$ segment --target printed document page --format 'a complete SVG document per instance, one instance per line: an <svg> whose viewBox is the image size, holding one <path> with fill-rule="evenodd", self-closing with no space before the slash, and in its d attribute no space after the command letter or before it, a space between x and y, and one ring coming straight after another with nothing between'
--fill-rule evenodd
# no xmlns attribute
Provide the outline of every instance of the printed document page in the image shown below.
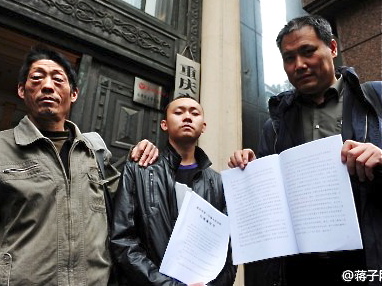
<svg viewBox="0 0 382 286"><path fill-rule="evenodd" d="M244 170L237 168L221 171L231 230L231 238L233 261L235 265L269 258L279 256L294 254L298 252L290 217L280 168L278 155L273 155L258 159L249 163Z"/></svg>
<svg viewBox="0 0 382 286"><path fill-rule="evenodd" d="M175 184L175 188L177 204L178 210L180 210L185 196L187 192L192 192L192 189L187 186L186 184L181 184L183 183L176 182Z"/></svg>
<svg viewBox="0 0 382 286"><path fill-rule="evenodd" d="M346 165L341 162L341 149L343 144L340 134L322 139L316 140L287 150L280 154L280 160L284 177L284 182L295 233L300 252L313 252L360 249L362 244L350 181Z"/></svg>
<svg viewBox="0 0 382 286"><path fill-rule="evenodd" d="M350 181L346 166L341 161L342 140L340 134L304 144L284 151L279 155L272 155L257 159L248 164L244 171L238 168L222 171L222 176L230 223L233 258L235 264L250 262L268 258L300 253L359 249L363 248Z"/></svg>
<svg viewBox="0 0 382 286"><path fill-rule="evenodd" d="M216 209L210 204L194 192L186 191L181 209L160 267L160 272L176 279L186 284L202 282L206 284L217 277L225 265L229 241L229 226L228 217Z"/></svg>

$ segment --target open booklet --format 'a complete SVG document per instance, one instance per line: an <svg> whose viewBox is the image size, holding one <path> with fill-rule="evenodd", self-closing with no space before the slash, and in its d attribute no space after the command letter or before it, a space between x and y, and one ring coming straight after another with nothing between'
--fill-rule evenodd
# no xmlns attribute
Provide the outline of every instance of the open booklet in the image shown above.
<svg viewBox="0 0 382 286"><path fill-rule="evenodd" d="M205 284L216 278L224 267L227 255L229 240L229 226L228 217L219 211L201 197L192 191L185 191L183 186L179 185L176 187L184 190L177 190L177 195L184 192L184 197L183 202L178 202L181 207L180 211L164 256L161 263L160 272L176 279L186 284L190 284L202 282Z"/></svg>
<svg viewBox="0 0 382 286"><path fill-rule="evenodd" d="M346 167L341 161L340 155L342 144L341 135L336 135L304 144L287 150L281 153L264 157L250 162L244 170L237 168L222 171L222 176L230 224L232 251L234 264L245 263L275 257L311 252L320 252L358 249L362 248L362 244L349 176Z"/></svg>

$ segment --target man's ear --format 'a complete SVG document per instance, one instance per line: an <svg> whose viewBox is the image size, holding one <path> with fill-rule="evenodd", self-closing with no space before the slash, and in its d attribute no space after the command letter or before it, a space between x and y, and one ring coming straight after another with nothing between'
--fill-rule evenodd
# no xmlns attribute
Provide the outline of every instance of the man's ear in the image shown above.
<svg viewBox="0 0 382 286"><path fill-rule="evenodd" d="M332 39L331 42L330 47L333 58L337 57L338 52L337 47L338 49L337 44L337 43L335 39Z"/></svg>
<svg viewBox="0 0 382 286"><path fill-rule="evenodd" d="M167 131L168 129L167 125L167 121L166 120L162 120L160 125L163 131Z"/></svg>
<svg viewBox="0 0 382 286"><path fill-rule="evenodd" d="M73 103L77 100L78 96L79 90L80 89L76 88L71 92L71 102Z"/></svg>
<svg viewBox="0 0 382 286"><path fill-rule="evenodd" d="M206 122L203 122L202 133L204 133L206 129L206 124L207 126Z"/></svg>
<svg viewBox="0 0 382 286"><path fill-rule="evenodd" d="M23 84L19 83L18 86L18 96L22 99L24 99L24 95L25 87Z"/></svg>

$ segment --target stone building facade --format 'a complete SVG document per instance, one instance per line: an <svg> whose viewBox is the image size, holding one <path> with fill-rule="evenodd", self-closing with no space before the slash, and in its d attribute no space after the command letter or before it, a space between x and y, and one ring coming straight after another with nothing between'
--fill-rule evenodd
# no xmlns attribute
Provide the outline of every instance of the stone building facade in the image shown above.
<svg viewBox="0 0 382 286"><path fill-rule="evenodd" d="M302 0L303 7L308 13L319 14L327 18L335 29L335 33L339 40L339 46L342 57L342 64L354 67L359 75L362 82L370 80L382 80L382 2L379 0L364 0L360 1L354 0L330 0L326 1L318 0Z"/></svg>

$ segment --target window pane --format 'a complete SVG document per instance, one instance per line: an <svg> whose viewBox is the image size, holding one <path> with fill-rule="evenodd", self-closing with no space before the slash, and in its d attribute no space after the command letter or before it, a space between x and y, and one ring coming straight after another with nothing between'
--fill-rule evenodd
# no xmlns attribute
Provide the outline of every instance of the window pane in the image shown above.
<svg viewBox="0 0 382 286"><path fill-rule="evenodd" d="M160 20L169 24L171 24L172 16L173 4L173 0L145 0L147 1L139 0L122 0L125 2L141 10L150 15L159 19Z"/></svg>
<svg viewBox="0 0 382 286"><path fill-rule="evenodd" d="M171 23L172 15L173 4L173 0L146 0L146 3L145 12L169 24Z"/></svg>
<svg viewBox="0 0 382 286"><path fill-rule="evenodd" d="M124 0L122 1L126 2L131 5L139 9L141 9L141 6L142 0Z"/></svg>
<svg viewBox="0 0 382 286"><path fill-rule="evenodd" d="M157 0L146 0L146 4L145 11L146 13L155 17L156 16L155 13L155 8Z"/></svg>

